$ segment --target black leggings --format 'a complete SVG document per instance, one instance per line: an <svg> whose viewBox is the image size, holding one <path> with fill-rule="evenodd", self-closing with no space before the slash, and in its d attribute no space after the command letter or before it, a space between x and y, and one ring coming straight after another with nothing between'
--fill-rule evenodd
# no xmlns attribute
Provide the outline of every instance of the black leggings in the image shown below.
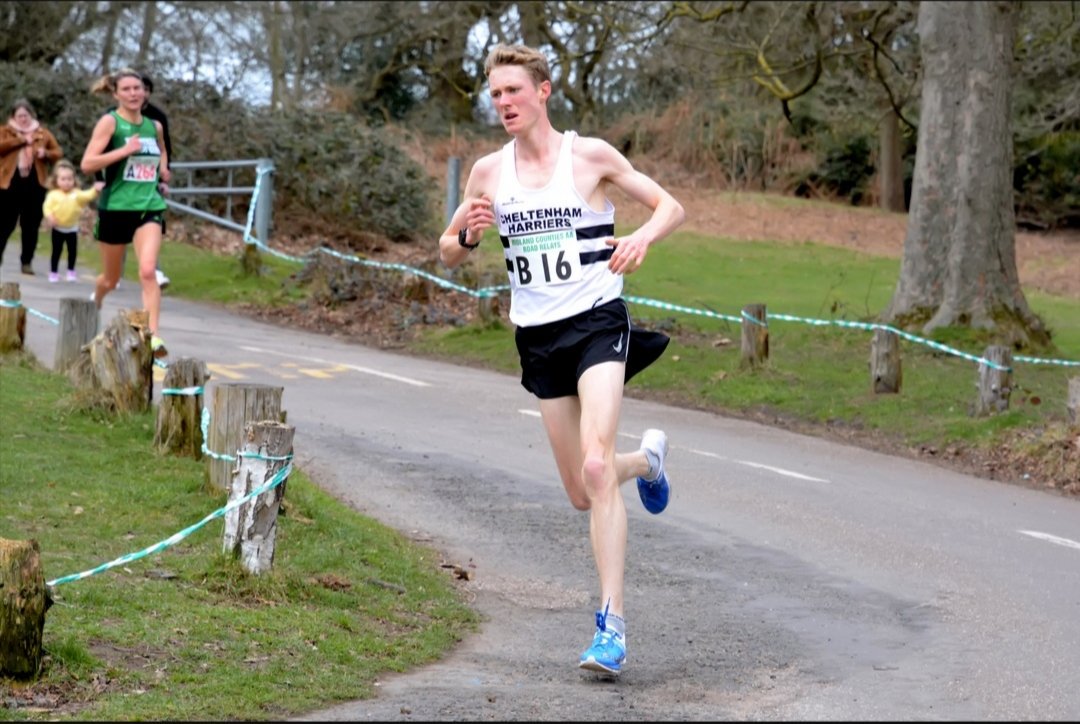
<svg viewBox="0 0 1080 724"><path fill-rule="evenodd" d="M9 188L0 192L0 258L2 258L8 239L14 231L17 225L21 226L22 236L21 263L25 265L30 264L36 251L39 229L42 221L45 190L38 182L36 172L32 170L28 177L21 177L16 169Z"/></svg>
<svg viewBox="0 0 1080 724"><path fill-rule="evenodd" d="M66 246L68 254L68 270L75 270L77 251L77 232L71 231L60 231L54 228L52 231L52 251L50 261L50 271L57 273L60 259L65 246Z"/></svg>

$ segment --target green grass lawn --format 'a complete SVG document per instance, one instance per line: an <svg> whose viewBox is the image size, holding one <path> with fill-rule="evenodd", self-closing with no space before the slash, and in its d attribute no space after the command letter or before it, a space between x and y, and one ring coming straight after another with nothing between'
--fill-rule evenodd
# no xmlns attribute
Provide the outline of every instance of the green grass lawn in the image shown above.
<svg viewBox="0 0 1080 724"><path fill-rule="evenodd" d="M101 721L162 720L275 720L347 700L370 697L377 677L435 660L471 629L478 619L463 602L436 553L359 514L324 493L298 469L287 480L286 509L279 522L273 571L256 578L222 553L223 520L219 517L158 553L55 587L56 602L46 615L44 670L35 682L0 679L0 701L20 700L20 693L59 697L60 708L0 709L0 718L18 720L63 717ZM153 452L154 412L119 419L79 410L66 377L38 368L28 356L0 356L0 442L1 538L39 541L45 580L69 576L145 549L194 524L226 503L227 492L207 490L205 463Z"/></svg>

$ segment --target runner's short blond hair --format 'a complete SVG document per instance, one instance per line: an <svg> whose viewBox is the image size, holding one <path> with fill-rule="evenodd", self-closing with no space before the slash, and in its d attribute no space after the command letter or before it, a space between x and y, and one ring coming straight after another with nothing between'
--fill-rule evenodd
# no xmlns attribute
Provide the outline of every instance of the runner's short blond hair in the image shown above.
<svg viewBox="0 0 1080 724"><path fill-rule="evenodd" d="M551 71L546 56L535 49L524 45L516 45L498 44L492 48L485 60L484 69L485 77L489 76L492 69L497 66L514 65L523 67L529 74L537 86L546 81L551 82Z"/></svg>

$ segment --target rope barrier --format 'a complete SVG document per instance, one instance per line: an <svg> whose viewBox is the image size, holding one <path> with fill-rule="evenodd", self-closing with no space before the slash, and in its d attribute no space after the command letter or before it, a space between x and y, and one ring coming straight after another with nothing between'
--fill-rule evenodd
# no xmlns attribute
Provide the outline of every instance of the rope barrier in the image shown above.
<svg viewBox="0 0 1080 724"><path fill-rule="evenodd" d="M203 519L163 540L139 551L127 554L91 569L65 576L46 582L46 586L55 586L84 579L123 564L137 560L161 551L179 542L212 520L219 518L251 499L275 487L285 480L291 472L292 468L290 465L283 468L268 481L241 498L235 500L207 515ZM288 458L275 458L283 460Z"/></svg>

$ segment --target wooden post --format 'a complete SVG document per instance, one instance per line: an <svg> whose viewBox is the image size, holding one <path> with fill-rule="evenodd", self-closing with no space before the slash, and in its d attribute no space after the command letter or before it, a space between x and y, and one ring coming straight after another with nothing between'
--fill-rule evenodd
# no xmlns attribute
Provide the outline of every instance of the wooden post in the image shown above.
<svg viewBox="0 0 1080 724"><path fill-rule="evenodd" d="M871 346L870 366L872 389L874 393L899 393L902 382L902 369L899 345L899 336L894 332L880 328L874 330Z"/></svg>
<svg viewBox="0 0 1080 724"><path fill-rule="evenodd" d="M76 388L92 394L103 394L118 413L143 412L149 409L152 395L153 377L153 359L150 343L148 313L144 310L121 310L106 329L81 348L79 355L68 370L68 376Z"/></svg>
<svg viewBox="0 0 1080 724"><path fill-rule="evenodd" d="M993 345L986 348L983 358L1005 369L998 369L981 362L979 366L979 394L975 408L975 415L980 416L1008 410L1012 384L1012 353L1008 347Z"/></svg>
<svg viewBox="0 0 1080 724"><path fill-rule="evenodd" d="M42 637L46 610L52 605L52 599L46 586L40 560L40 549L37 540L12 540L0 538L0 676L33 677L38 673L42 658Z"/></svg>
<svg viewBox="0 0 1080 724"><path fill-rule="evenodd" d="M1080 425L1080 377L1073 377L1068 380L1067 411L1068 420L1071 425Z"/></svg>
<svg viewBox="0 0 1080 724"><path fill-rule="evenodd" d="M23 349L25 339L27 310L21 305L15 306L0 305L0 353L4 353ZM21 302L21 296L19 284L11 282L0 283L0 300L11 302Z"/></svg>
<svg viewBox="0 0 1080 724"><path fill-rule="evenodd" d="M491 322L500 318L500 300L498 294L478 297L478 314L480 319L486 324ZM484 274L480 281L483 288L493 286L492 282L492 278L490 274Z"/></svg>
<svg viewBox="0 0 1080 724"><path fill-rule="evenodd" d="M748 304L742 310L743 316L741 330L741 367L756 367L762 365L768 358L768 334L766 304Z"/></svg>
<svg viewBox="0 0 1080 724"><path fill-rule="evenodd" d="M216 454L234 456L244 440L245 426L248 422L266 420L285 421L285 416L281 409L282 387L259 384L225 383L216 386L206 442L207 449ZM207 480L213 490L228 490L236 463L207 456Z"/></svg>
<svg viewBox="0 0 1080 724"><path fill-rule="evenodd" d="M263 270L262 260L257 245L253 243L245 243L239 257L242 275L246 277L257 277L262 276Z"/></svg>
<svg viewBox="0 0 1080 724"><path fill-rule="evenodd" d="M84 298L62 298L60 302L59 317L59 325L53 369L57 372L64 373L75 363L83 346L89 342L97 335L100 315L94 302Z"/></svg>
<svg viewBox="0 0 1080 724"><path fill-rule="evenodd" d="M275 552L278 510L285 493L286 479L271 489L225 513L223 553L239 557L242 566L250 573L258 575L271 569ZM243 446L239 455L238 465L229 487L229 503L241 499L267 483L289 465L293 450L294 427L272 420L245 424Z"/></svg>
<svg viewBox="0 0 1080 724"><path fill-rule="evenodd" d="M202 389L210 377L205 362L183 356L169 365L162 386L162 397L157 413L154 445L158 451L191 457L197 460L202 459L203 437L201 427L201 419L205 392L178 394L167 393L168 390Z"/></svg>

